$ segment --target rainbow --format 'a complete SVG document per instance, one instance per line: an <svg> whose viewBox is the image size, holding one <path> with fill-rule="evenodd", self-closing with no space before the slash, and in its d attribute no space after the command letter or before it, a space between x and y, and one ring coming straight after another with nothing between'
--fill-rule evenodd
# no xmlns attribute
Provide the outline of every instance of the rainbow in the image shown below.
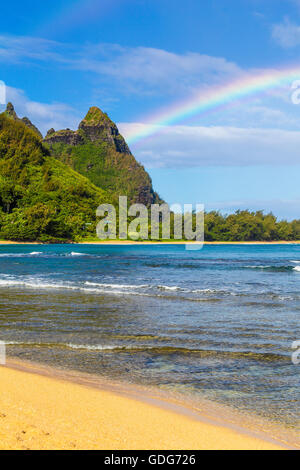
<svg viewBox="0 0 300 470"><path fill-rule="evenodd" d="M144 124L129 132L126 137L129 144L133 144L162 130L165 126L169 126L183 121L193 116L203 114L206 112L217 109L223 106L270 90L284 86L291 86L295 80L299 80L299 88L300 86L300 65L278 70L264 70L254 74L244 75L224 85L219 86L215 86L205 90L201 90L192 97L182 102L174 104L168 108L154 114L146 119L141 120Z"/></svg>

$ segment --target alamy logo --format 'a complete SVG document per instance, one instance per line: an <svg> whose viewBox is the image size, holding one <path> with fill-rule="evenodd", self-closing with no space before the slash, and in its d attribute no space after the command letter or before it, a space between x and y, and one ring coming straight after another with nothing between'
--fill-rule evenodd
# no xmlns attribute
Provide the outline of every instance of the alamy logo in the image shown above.
<svg viewBox="0 0 300 470"><path fill-rule="evenodd" d="M6 86L4 82L0 80L0 105L5 105L6 103Z"/></svg>
<svg viewBox="0 0 300 470"><path fill-rule="evenodd" d="M5 365L6 363L6 346L5 342L1 341L0 342L0 365Z"/></svg>
<svg viewBox="0 0 300 470"><path fill-rule="evenodd" d="M113 240L117 240L117 233L120 240L130 239L135 241L140 240L179 240L193 241L198 243L186 244L186 249L191 250L195 249L199 250L203 247L204 237L204 204L196 204L194 212L192 204L186 204L182 207L179 203L171 206L167 204L154 204L149 208L142 204L133 204L128 209L127 196L119 196L119 202L118 215L115 206L111 204L102 204L97 208L96 216L101 219L97 226L97 234L98 238L103 240L108 239Z"/></svg>
<svg viewBox="0 0 300 470"><path fill-rule="evenodd" d="M292 355L292 363L295 365L299 365L300 363L300 340L296 341L295 340L292 344L292 349L293 349L297 350L293 352Z"/></svg>

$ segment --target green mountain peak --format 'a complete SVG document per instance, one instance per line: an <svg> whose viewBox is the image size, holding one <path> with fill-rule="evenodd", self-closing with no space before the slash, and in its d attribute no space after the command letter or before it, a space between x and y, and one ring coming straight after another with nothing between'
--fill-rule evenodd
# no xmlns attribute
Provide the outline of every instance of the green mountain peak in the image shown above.
<svg viewBox="0 0 300 470"><path fill-rule="evenodd" d="M118 129L115 123L111 120L107 114L97 107L93 106L89 110L87 114L84 118L79 125L78 131L83 137L89 141L94 142L107 142L109 145L114 146L116 151L120 153L131 153L124 139L120 134Z"/></svg>
<svg viewBox="0 0 300 470"><path fill-rule="evenodd" d="M105 122L114 125L114 124L111 120L106 113L105 113L99 108L95 106L91 106L89 110L82 122L89 123L87 124L94 125L101 124Z"/></svg>
<svg viewBox="0 0 300 470"><path fill-rule="evenodd" d="M153 190L151 179L143 166L136 161L123 137L119 132L117 125L111 120L107 114L94 105L89 110L85 117L80 123L77 132L67 129L56 131L50 128L43 142L48 146L52 155L89 179L92 183L108 192L113 200L117 200L119 195L127 195L130 203L140 202L148 206L161 201L158 195Z"/></svg>

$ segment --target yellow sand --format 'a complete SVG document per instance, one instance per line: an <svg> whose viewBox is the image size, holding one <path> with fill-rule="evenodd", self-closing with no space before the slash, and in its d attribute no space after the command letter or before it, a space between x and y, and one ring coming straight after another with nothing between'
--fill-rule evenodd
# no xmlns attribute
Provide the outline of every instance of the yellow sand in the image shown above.
<svg viewBox="0 0 300 470"><path fill-rule="evenodd" d="M273 449L280 448L275 445L254 437L239 433L228 428L207 424L184 415L108 391L104 391L58 379L8 368L0 366L0 449L161 449Z"/></svg>

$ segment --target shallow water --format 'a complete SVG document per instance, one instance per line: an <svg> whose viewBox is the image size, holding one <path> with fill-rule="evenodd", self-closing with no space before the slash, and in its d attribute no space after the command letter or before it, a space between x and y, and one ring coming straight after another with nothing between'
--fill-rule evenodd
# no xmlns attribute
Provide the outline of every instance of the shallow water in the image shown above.
<svg viewBox="0 0 300 470"><path fill-rule="evenodd" d="M294 365L291 360L292 342L300 339L300 245L294 245L209 245L198 251L187 251L180 245L132 246L66 245L36 246L10 245L0 247L0 339L6 341L8 354L60 367L80 370L123 381L155 386L195 397L202 397L228 405L248 414L259 415L283 424L296 430L300 429L299 416L300 365Z"/></svg>

